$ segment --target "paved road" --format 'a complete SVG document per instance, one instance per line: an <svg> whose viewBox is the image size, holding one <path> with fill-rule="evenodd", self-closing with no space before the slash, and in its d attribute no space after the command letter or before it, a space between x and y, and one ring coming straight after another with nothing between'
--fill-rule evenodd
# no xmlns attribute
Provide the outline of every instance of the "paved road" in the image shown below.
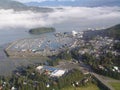
<svg viewBox="0 0 120 90"><path fill-rule="evenodd" d="M107 77L102 78L104 77L103 76L98 74L94 73L90 67L86 65L82 62L78 63L74 63L69 61L64 61L66 62L61 62L60 64L55 67L65 69L71 69L76 68L84 72L86 72L84 71L88 72L94 76L101 82L111 90L116 90L111 86L109 85L106 79L103 78L107 78Z"/></svg>
<svg viewBox="0 0 120 90"><path fill-rule="evenodd" d="M96 77L99 81L111 90L116 90L110 85L109 85L107 81L101 77L102 75L97 74L94 72L93 71L90 66L86 65L82 62L81 61L81 65L85 68L86 68L86 71L87 69L90 73L91 74ZM104 76L104 78L105 78L105 77Z"/></svg>
<svg viewBox="0 0 120 90"><path fill-rule="evenodd" d="M107 83L107 81L100 77L101 76L95 73L90 73L97 78L100 82L106 86L111 90L116 90L114 88Z"/></svg>
<svg viewBox="0 0 120 90"><path fill-rule="evenodd" d="M103 76L105 77L103 78L102 75L97 74L94 72L93 71L90 67L86 65L82 62L81 63L84 68L86 68L86 71L87 69L90 73L91 74L96 77L99 81L111 90L115 90L112 86L108 84L108 83L105 79L103 79L108 77Z"/></svg>

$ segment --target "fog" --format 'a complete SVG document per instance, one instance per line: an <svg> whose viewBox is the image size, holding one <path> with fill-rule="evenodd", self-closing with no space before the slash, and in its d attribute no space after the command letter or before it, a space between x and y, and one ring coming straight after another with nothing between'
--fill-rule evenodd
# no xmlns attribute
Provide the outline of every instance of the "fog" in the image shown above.
<svg viewBox="0 0 120 90"><path fill-rule="evenodd" d="M0 9L0 29L9 28L26 28L26 29L43 26L69 26L73 25L73 26L77 24L77 26L82 27L99 27L103 26L104 27L119 23L120 23L120 7L61 7L64 9L55 9L55 11L53 12L45 13L35 12L37 13L30 11L20 11L18 12L11 9L8 10ZM69 25L66 25L67 24Z"/></svg>

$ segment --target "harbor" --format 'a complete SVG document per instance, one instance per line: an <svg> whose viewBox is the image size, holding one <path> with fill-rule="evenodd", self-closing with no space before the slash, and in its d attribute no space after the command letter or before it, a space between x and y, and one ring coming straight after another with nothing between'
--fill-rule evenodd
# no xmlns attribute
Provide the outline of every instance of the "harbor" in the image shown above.
<svg viewBox="0 0 120 90"><path fill-rule="evenodd" d="M52 35L52 38L50 38L46 36L39 37L35 38L27 38L15 41L10 44L5 50L6 54L10 57L14 58L21 57L30 57L49 56L56 55L60 52L65 50L69 48L70 50L70 48L74 48L76 44L77 40L76 38L78 38L76 37L82 38L82 34L84 33L78 33L74 31L71 32L57 33L56 33Z"/></svg>

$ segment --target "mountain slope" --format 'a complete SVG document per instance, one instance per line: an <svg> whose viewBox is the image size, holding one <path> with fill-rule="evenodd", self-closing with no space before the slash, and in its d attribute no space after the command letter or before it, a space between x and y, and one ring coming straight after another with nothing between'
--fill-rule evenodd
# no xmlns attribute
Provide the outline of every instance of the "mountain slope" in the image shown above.
<svg viewBox="0 0 120 90"><path fill-rule="evenodd" d="M36 6L32 7L34 6L28 6L16 1L8 0L0 0L0 9L14 9L16 11L20 11L29 10L39 12L50 12L54 10L51 8L41 8Z"/></svg>
<svg viewBox="0 0 120 90"><path fill-rule="evenodd" d="M108 35L115 38L120 39L120 24L113 26L107 29L107 31Z"/></svg>
<svg viewBox="0 0 120 90"><path fill-rule="evenodd" d="M111 27L105 29L92 31L91 30L85 31L84 37L86 38L84 39L90 39L96 37L98 35L105 37L107 37L105 36L111 37L115 39L119 39L120 41L120 24L116 24L118 25L115 25Z"/></svg>
<svg viewBox="0 0 120 90"><path fill-rule="evenodd" d="M23 4L16 1L4 0L0 0L0 8L5 9L11 9L9 8L17 10L22 10L24 7L24 9L27 8L26 5Z"/></svg>

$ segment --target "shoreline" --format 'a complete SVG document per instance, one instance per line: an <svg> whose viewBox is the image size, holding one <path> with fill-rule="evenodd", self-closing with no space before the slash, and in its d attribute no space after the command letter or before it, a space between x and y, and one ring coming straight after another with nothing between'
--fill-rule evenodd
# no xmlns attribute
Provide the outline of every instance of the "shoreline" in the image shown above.
<svg viewBox="0 0 120 90"><path fill-rule="evenodd" d="M37 63L43 63L49 58L45 57L33 58L11 58L7 57L5 53L4 52L4 48L9 44L3 44L5 45L0 45L0 76L7 76L11 75L13 71L17 69L17 67L24 66L33 65Z"/></svg>

